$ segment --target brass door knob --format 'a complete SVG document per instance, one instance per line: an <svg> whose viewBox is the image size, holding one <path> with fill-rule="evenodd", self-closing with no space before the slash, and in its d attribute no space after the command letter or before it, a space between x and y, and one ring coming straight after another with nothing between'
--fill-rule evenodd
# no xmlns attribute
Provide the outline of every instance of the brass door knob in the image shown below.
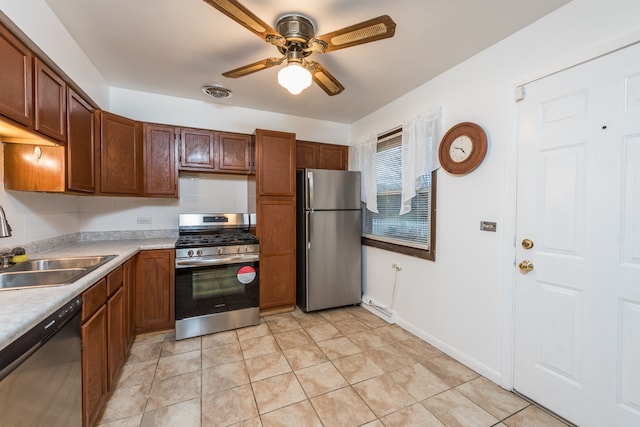
<svg viewBox="0 0 640 427"><path fill-rule="evenodd" d="M532 262L528 261L529 260L525 260L521 262L520 261L519 266L521 272L525 273L525 274L533 270L534 267Z"/></svg>
<svg viewBox="0 0 640 427"><path fill-rule="evenodd" d="M532 240L528 239L523 239L525 240L522 240L521 244L524 249L528 250L534 247L534 243Z"/></svg>

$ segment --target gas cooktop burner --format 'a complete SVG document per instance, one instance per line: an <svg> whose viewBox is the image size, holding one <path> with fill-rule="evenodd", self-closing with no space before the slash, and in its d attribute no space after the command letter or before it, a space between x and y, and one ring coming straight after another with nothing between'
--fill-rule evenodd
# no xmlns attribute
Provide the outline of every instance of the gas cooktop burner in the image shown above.
<svg viewBox="0 0 640 427"><path fill-rule="evenodd" d="M257 244L258 240L256 236L247 232L237 231L222 231L224 232L199 234L188 234L180 235L176 245L177 248L199 247L216 246L245 245L250 244Z"/></svg>

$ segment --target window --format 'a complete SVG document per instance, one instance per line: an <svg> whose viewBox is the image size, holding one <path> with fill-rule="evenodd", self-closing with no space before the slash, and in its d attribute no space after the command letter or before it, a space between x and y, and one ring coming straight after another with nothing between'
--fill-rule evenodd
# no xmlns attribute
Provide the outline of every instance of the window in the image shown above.
<svg viewBox="0 0 640 427"><path fill-rule="evenodd" d="M377 201L378 213L371 212L363 205L362 229L363 239L363 244L428 259L435 260L435 237L433 231L435 227L435 172L424 175L416 181L416 195L411 201L411 211L400 216L402 188L402 130L399 129L378 137L376 156L376 167Z"/></svg>

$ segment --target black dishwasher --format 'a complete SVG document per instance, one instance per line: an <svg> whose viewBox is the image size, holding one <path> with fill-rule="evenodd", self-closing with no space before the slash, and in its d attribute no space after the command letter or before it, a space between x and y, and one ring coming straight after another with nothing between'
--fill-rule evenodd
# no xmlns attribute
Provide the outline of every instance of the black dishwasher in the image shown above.
<svg viewBox="0 0 640 427"><path fill-rule="evenodd" d="M80 320L82 301L81 297L76 297L29 331L0 351L0 423L3 427L82 426L82 380Z"/></svg>

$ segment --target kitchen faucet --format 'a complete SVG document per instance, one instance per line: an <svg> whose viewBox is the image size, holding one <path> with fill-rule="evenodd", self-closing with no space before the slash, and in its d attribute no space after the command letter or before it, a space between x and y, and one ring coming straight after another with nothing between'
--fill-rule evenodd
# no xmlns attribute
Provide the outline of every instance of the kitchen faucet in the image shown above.
<svg viewBox="0 0 640 427"><path fill-rule="evenodd" d="M12 230L6 218L6 215L1 205L0 208L0 238L9 237L11 236L11 232Z"/></svg>

